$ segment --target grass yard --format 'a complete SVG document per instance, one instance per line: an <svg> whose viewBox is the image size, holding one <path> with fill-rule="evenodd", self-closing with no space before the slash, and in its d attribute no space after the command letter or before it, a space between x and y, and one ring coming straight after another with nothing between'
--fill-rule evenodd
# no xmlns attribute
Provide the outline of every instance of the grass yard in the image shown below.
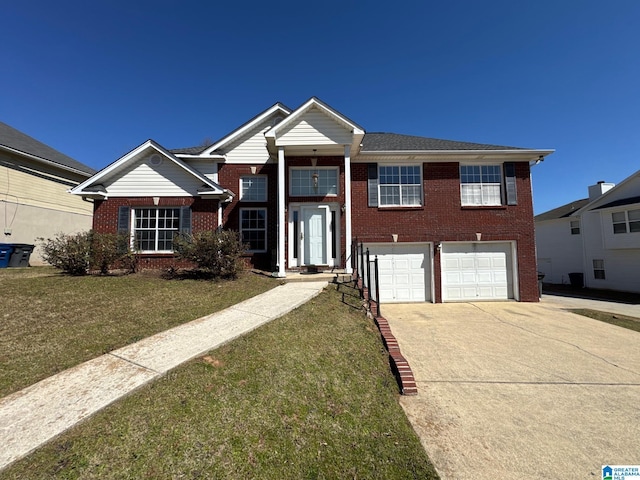
<svg viewBox="0 0 640 480"><path fill-rule="evenodd" d="M324 293L291 313L174 370L163 378L135 392L0 473L0 479L129 479L187 478L220 479L433 479L438 478L398 402L398 387L389 369L388 357L375 326L360 310L345 305L335 287L331 285Z"/></svg>
<svg viewBox="0 0 640 480"><path fill-rule="evenodd" d="M26 269L0 269L0 398L70 367L164 330L225 308L277 286L277 280L249 273L232 282L218 282L191 280L166 280L150 274L73 277L59 274L55 269L47 267L34 267Z"/></svg>
<svg viewBox="0 0 640 480"><path fill-rule="evenodd" d="M570 311L587 317L625 328L638 332L640 332L640 318L631 317L623 315L588 309L571 309Z"/></svg>

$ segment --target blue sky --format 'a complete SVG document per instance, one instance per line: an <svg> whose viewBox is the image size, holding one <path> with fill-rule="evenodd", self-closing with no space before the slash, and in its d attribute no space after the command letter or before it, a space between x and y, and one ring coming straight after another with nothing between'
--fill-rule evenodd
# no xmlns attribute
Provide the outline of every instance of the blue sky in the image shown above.
<svg viewBox="0 0 640 480"><path fill-rule="evenodd" d="M390 132L472 142L556 150L546 161L533 169L535 213L539 213L586 196L587 186L601 180L617 183L640 168L640 3L636 0L594 1L542 0L530 3L510 0L390 1L259 1L212 2L185 0L111 1L107 2L27 0L2 6L0 81L0 120L99 170L151 137L168 148L192 146L220 138L278 100L293 109L314 95L361 125L367 132Z"/></svg>

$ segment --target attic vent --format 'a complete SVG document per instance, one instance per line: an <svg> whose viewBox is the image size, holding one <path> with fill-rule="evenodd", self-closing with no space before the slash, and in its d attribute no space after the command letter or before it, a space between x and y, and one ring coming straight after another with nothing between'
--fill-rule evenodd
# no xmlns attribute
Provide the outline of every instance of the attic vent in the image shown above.
<svg viewBox="0 0 640 480"><path fill-rule="evenodd" d="M157 154L154 154L149 157L149 161L150 165L157 166L161 164L163 160L161 155Z"/></svg>

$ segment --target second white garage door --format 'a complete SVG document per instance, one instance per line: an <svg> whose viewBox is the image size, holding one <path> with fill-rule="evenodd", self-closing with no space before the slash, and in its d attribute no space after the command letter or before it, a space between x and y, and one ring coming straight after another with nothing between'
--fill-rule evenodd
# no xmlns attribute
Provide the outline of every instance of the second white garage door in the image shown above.
<svg viewBox="0 0 640 480"><path fill-rule="evenodd" d="M393 243L391 244L370 244L366 246L370 250L370 260L373 260L377 254L379 265L380 297L381 303L422 302L431 300L431 286L430 249L429 244L411 244Z"/></svg>
<svg viewBox="0 0 640 480"><path fill-rule="evenodd" d="M471 243L443 243L441 252L443 301L498 300L505 300L513 297L513 267L510 243L494 243L475 242Z"/></svg>

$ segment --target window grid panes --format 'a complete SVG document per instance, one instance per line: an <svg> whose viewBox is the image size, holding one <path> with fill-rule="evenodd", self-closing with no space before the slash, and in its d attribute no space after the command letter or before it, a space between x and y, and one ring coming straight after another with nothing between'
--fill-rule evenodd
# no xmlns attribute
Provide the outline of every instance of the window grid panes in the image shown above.
<svg viewBox="0 0 640 480"><path fill-rule="evenodd" d="M267 200L267 178L263 176L247 176L241 178L241 201L254 201L261 202Z"/></svg>
<svg viewBox="0 0 640 480"><path fill-rule="evenodd" d="M240 230L242 242L249 245L249 251L256 252L263 252L267 250L266 241L266 209L244 209L240 211Z"/></svg>
<svg viewBox="0 0 640 480"><path fill-rule="evenodd" d="M174 236L179 232L180 218L180 208L136 208L134 211L134 249L141 251L165 251L169 252L173 250L173 242Z"/></svg>
<svg viewBox="0 0 640 480"><path fill-rule="evenodd" d="M605 279L604 260L602 259L593 259L592 262L593 262L593 266L594 278L597 279Z"/></svg>
<svg viewBox="0 0 640 480"><path fill-rule="evenodd" d="M571 234L574 235L580 234L580 222L578 221L572 221L570 222Z"/></svg>
<svg viewBox="0 0 640 480"><path fill-rule="evenodd" d="M379 204L382 206L420 206L422 203L422 193L421 170L419 166L379 166Z"/></svg>
<svg viewBox="0 0 640 480"><path fill-rule="evenodd" d="M612 212L612 218L613 230L614 234L633 233L640 232L640 208L635 210L632 210L620 212Z"/></svg>
<svg viewBox="0 0 640 480"><path fill-rule="evenodd" d="M484 206L501 205L502 201L501 191L502 179L501 167L498 165L462 165L460 169L461 193L461 201L462 205L473 205Z"/></svg>
<svg viewBox="0 0 640 480"><path fill-rule="evenodd" d="M291 179L291 196L334 196L338 194L338 169L329 169L325 168L315 169L292 168L290 171ZM314 175L317 175L317 188L314 184Z"/></svg>

